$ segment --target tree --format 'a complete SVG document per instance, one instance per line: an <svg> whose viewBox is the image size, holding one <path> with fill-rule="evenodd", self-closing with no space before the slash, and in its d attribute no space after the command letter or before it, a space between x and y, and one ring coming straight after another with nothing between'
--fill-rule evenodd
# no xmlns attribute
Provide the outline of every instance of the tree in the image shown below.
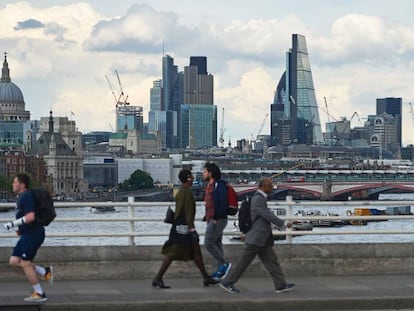
<svg viewBox="0 0 414 311"><path fill-rule="evenodd" d="M11 182L6 176L0 174L0 196L1 198L5 198L10 197L8 196L12 194L12 189Z"/></svg>
<svg viewBox="0 0 414 311"><path fill-rule="evenodd" d="M136 170L130 177L130 178L119 184L119 190L124 191L153 188L153 181L152 177L148 173L141 170Z"/></svg>

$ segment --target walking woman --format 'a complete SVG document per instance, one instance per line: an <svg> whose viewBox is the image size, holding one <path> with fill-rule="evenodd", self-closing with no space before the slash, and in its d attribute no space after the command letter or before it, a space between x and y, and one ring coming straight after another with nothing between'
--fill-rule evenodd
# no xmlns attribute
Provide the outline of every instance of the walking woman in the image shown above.
<svg viewBox="0 0 414 311"><path fill-rule="evenodd" d="M199 237L194 225L195 211L195 201L191 189L194 178L190 170L184 169L180 171L178 177L182 184L175 197L176 207L174 221L170 232L169 239L165 242L161 253L165 255L162 264L158 273L152 282L152 286L163 289L170 288L170 286L166 286L163 281L163 276L171 264L174 260L183 261L194 260L203 277L203 283L205 287L211 284L217 284L218 282L212 279L208 274L205 268L199 242Z"/></svg>

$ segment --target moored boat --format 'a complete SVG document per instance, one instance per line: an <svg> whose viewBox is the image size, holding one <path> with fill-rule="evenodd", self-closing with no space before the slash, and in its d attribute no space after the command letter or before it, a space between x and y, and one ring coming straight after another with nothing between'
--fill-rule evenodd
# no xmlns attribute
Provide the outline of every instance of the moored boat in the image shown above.
<svg viewBox="0 0 414 311"><path fill-rule="evenodd" d="M90 210L93 213L100 213L111 212L115 212L116 210L117 209L113 206L97 206L95 207L91 207Z"/></svg>

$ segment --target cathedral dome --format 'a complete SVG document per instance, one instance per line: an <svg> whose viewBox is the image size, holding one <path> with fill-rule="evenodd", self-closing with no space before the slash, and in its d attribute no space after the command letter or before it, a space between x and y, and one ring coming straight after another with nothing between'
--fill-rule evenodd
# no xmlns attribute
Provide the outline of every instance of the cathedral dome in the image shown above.
<svg viewBox="0 0 414 311"><path fill-rule="evenodd" d="M24 103L24 100L23 95L20 89L17 85L12 82L1 82L0 85L0 103Z"/></svg>
<svg viewBox="0 0 414 311"><path fill-rule="evenodd" d="M8 66L6 55L3 63L2 74L0 82L0 104L24 104L23 94L19 87L15 83L11 82L10 73Z"/></svg>

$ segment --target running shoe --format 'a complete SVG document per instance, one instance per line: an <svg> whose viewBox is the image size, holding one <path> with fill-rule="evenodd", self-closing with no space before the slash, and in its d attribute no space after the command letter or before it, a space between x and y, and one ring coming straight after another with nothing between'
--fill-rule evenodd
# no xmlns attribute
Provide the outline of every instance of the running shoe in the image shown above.
<svg viewBox="0 0 414 311"><path fill-rule="evenodd" d="M25 298L24 299L25 302L43 302L47 301L46 293L40 294L34 291L31 295Z"/></svg>

